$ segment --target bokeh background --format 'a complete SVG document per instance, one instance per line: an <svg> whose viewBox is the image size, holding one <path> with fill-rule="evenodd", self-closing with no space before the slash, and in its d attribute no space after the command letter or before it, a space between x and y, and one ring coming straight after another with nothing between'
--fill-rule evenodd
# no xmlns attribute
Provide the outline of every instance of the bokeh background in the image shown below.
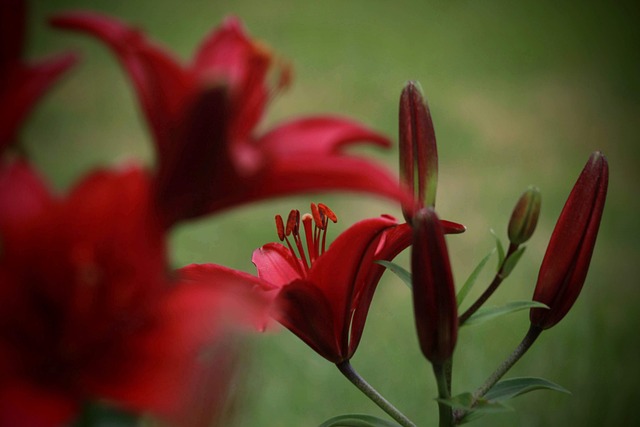
<svg viewBox="0 0 640 427"><path fill-rule="evenodd" d="M406 79L419 79L429 100L439 142L440 176L437 202L440 216L467 224L467 234L448 238L457 283L462 283L474 266L493 246L490 227L506 240L506 226L513 204L528 184L536 184L544 194L541 222L518 268L488 304L495 305L515 299L529 299L551 230L574 181L592 150L602 150L608 157L611 170L609 196L590 273L581 296L571 313L556 327L546 333L508 376L542 376L569 388L573 396L539 391L511 401L516 411L479 419L477 426L631 426L637 418L639 367L638 359L640 228L638 186L640 105L639 16L635 2L584 2L575 6L555 1L356 1L142 0L38 0L31 2L29 54L35 57L70 48L82 53L83 60L32 114L22 136L35 163L44 170L55 188L63 191L89 168L139 157L152 164L150 139L128 82L114 58L97 41L46 27L46 16L61 10L87 8L112 14L144 28L149 35L187 61L204 35L230 13L243 18L250 32L294 64L295 85L272 104L263 129L287 117L328 112L352 116L397 139L397 98ZM257 337L249 345L254 358L246 366L245 400L238 411L239 426L315 426L335 415L352 412L385 416L326 362L285 329ZM420 426L436 425L435 386L430 369L418 350L411 313L410 293L397 279L388 273L379 287L362 343L352 363L366 378ZM171 238L175 266L193 262L214 262L252 272L251 250L276 238L272 215L294 208L305 210L311 200L327 203L338 213L341 222L329 232L334 235L356 220L385 213L401 216L397 206L371 196L351 195L310 195L257 204L179 227ZM462 329L455 359L454 393L476 387L518 343L529 325L527 313L516 313L498 321ZM387 152L361 150L396 170L397 147ZM480 278L475 295L489 282L491 270Z"/></svg>

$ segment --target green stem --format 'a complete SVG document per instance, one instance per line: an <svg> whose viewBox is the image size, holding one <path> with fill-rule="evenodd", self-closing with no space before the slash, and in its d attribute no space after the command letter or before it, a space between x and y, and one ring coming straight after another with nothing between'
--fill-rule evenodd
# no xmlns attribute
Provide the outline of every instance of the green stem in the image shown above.
<svg viewBox="0 0 640 427"><path fill-rule="evenodd" d="M473 393L473 397L471 407L475 406L480 399L508 372L527 351L532 346L543 330L542 328L532 325L523 339L513 352L498 367L477 390ZM467 413L467 411L457 411L454 417L456 425Z"/></svg>
<svg viewBox="0 0 640 427"><path fill-rule="evenodd" d="M451 366L450 361L446 361L443 363L433 363L433 369L437 384L439 399L447 400L451 397L450 392L450 377L447 371ZM453 426L453 414L450 406L438 400L439 416L439 427L449 427Z"/></svg>
<svg viewBox="0 0 640 427"><path fill-rule="evenodd" d="M484 304L495 291L506 277L503 274L505 264L509 257L518 249L518 245L511 244L509 247L506 255L492 282L476 301L459 317L459 325L464 324L469 318L472 315Z"/></svg>
<svg viewBox="0 0 640 427"><path fill-rule="evenodd" d="M341 373L372 401L396 421L404 427L416 427L416 425L389 402L363 378L356 372L348 360L343 362L336 364Z"/></svg>

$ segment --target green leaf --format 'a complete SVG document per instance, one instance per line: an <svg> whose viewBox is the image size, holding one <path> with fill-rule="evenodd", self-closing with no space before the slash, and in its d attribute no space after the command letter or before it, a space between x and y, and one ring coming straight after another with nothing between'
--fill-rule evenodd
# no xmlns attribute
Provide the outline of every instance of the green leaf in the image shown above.
<svg viewBox="0 0 640 427"><path fill-rule="evenodd" d="M373 416L362 414L347 414L334 417L322 423L319 427L401 427L397 423L381 419Z"/></svg>
<svg viewBox="0 0 640 427"><path fill-rule="evenodd" d="M514 252L505 260L501 275L502 275L503 279L509 276L509 275L517 264L525 251L526 247L522 246Z"/></svg>
<svg viewBox="0 0 640 427"><path fill-rule="evenodd" d="M385 267L391 271L395 274L411 289L412 287L412 276L410 272L401 266L392 262L383 260L375 261L375 262Z"/></svg>
<svg viewBox="0 0 640 427"><path fill-rule="evenodd" d="M138 426L139 420L138 415L104 403L98 402L86 402L83 406L80 414L71 427L133 427Z"/></svg>
<svg viewBox="0 0 640 427"><path fill-rule="evenodd" d="M485 414L511 411L514 409L501 402L493 402L483 398L478 399L476 403L472 407L473 401L472 393L466 392L450 398L451 399L437 399L437 401L445 404L455 410L462 410L468 413L461 421L461 424L469 422Z"/></svg>
<svg viewBox="0 0 640 427"><path fill-rule="evenodd" d="M500 402L511 399L518 396L531 391L543 389L556 391L564 393L571 394L567 389L557 384L542 378L530 377L519 377L500 381L489 390L484 397L488 400L494 402Z"/></svg>
<svg viewBox="0 0 640 427"><path fill-rule="evenodd" d="M456 298L458 307L459 307L475 283L479 275L488 261L491 256L495 253L496 249L494 248L484 257L472 272L465 282L463 286L457 294Z"/></svg>
<svg viewBox="0 0 640 427"><path fill-rule="evenodd" d="M502 306L494 307L483 307L479 309L464 322L461 326L474 325L479 324L498 317L522 310L532 308L550 308L542 303L535 301L515 301Z"/></svg>
<svg viewBox="0 0 640 427"><path fill-rule="evenodd" d="M505 251L503 246L499 238L496 233L493 229L490 229L490 233L494 236L496 244L496 248L498 253L498 265L497 270L499 270L503 263L505 258Z"/></svg>

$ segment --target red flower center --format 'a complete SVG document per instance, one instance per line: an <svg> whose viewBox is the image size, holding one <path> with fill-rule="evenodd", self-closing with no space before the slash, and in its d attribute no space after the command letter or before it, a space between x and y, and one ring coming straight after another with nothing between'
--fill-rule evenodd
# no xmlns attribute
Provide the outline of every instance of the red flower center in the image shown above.
<svg viewBox="0 0 640 427"><path fill-rule="evenodd" d="M292 255L300 260L302 265L299 269L301 276L305 276L316 259L326 251L326 233L330 219L335 224L337 221L337 217L333 211L325 205L321 203L317 204L311 203L311 214L307 213L301 216L299 210L291 210L285 226L283 219L279 214L275 216L276 225L279 239L286 242ZM305 251L302 240L300 230L300 224L301 220L303 225L307 250ZM298 252L297 253L289 238L291 235Z"/></svg>

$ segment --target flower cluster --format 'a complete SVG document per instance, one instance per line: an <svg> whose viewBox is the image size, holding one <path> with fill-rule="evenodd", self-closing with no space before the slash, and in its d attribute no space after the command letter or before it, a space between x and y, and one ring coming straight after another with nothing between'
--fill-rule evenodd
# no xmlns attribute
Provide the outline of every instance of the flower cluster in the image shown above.
<svg viewBox="0 0 640 427"><path fill-rule="evenodd" d="M277 285L258 277L213 264L172 269L167 253L167 234L178 223L256 200L314 190L349 190L369 192L400 201L404 196L392 175L371 161L344 153L344 148L357 142L389 147L388 139L350 119L336 116L313 116L292 120L258 136L254 132L271 95L289 83L290 68L279 66L277 88L267 86L267 74L277 63L268 47L250 38L237 18L229 18L205 38L192 63L183 66L139 31L111 17L77 11L52 18L52 25L93 35L113 50L131 79L155 145L156 165L152 170L135 163L90 171L63 195L51 191L42 175L20 152L20 127L40 96L77 60L73 53L31 63L22 57L27 14L25 1L2 2L0 21L2 49L0 53L0 109L3 119L0 128L0 292L4 306L0 318L0 425L54 426L72 421L84 403L99 398L129 410L154 413L184 425L195 425L193 399L203 377L216 378L206 405L214 411L217 394L222 400L235 350L227 338L241 330L261 330L267 322Z"/></svg>
<svg viewBox="0 0 640 427"><path fill-rule="evenodd" d="M391 140L348 117L325 115L295 118L264 132L256 130L272 97L290 85L292 68L264 44L250 37L239 18L230 17L205 37L192 60L184 64L138 29L112 17L79 10L52 17L52 26L89 35L106 45L119 61L130 80L153 141L155 164L151 169L135 162L90 170L62 194L51 190L43 173L31 164L21 143L21 127L40 98L77 60L73 53L59 54L45 60L29 61L22 56L28 15L25 0L8 0L0 5L0 299L0 427L21 425L46 427L74 424L90 404L100 402L131 413L150 413L178 426L223 425L227 393L232 384L240 334L264 330L274 318L332 364L401 426L415 426L350 366L362 336L376 288L387 267L402 276L411 288L419 348L432 365L438 386L440 426L452 426L467 421L482 408L495 408L501 394L494 386L543 331L557 324L573 306L585 281L604 208L608 182L608 162L600 152L593 153L568 198L549 242L532 300L516 306L530 309L530 330L513 354L474 392L452 397L451 378L459 328L481 318L483 305L517 264L536 227L541 206L539 189L529 188L518 201L508 226L509 247L505 253L498 241L499 267L492 283L466 311L457 313L472 280L456 293L445 235L465 232L464 225L440 219L436 211L438 159L434 126L419 84L409 81L400 96L399 126L400 180L377 163L345 151L355 143L390 148ZM316 191L356 191L384 197L401 207L406 223L383 213L353 224L329 243L329 225L339 218L327 205L311 203L309 214L292 209L286 219L276 214L276 233L280 242L268 243L252 252L257 275L211 263L172 267L167 236L177 224L266 199ZM394 257L411 247L411 272L391 262ZM350 416L359 425L382 425L365 416ZM323 425L346 425L340 417Z"/></svg>

